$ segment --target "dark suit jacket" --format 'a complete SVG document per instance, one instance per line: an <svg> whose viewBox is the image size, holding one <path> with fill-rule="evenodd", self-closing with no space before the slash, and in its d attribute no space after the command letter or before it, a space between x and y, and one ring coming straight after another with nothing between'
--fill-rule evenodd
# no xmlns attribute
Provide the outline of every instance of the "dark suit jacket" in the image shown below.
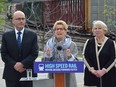
<svg viewBox="0 0 116 87"><path fill-rule="evenodd" d="M14 68L13 68L16 62L21 62L23 63L25 68L33 68L33 63L36 58L37 58L38 54L37 36L35 33L28 30L24 30L24 32L22 42L22 46L21 50L19 50L18 45L16 39L15 30L13 30L8 32L7 32L3 34L2 39L1 53L2 59L5 64L3 76L4 79L9 80L16 81L14 80L19 80L22 76L26 76L26 71L22 73L17 72ZM35 75L36 77L36 74Z"/></svg>

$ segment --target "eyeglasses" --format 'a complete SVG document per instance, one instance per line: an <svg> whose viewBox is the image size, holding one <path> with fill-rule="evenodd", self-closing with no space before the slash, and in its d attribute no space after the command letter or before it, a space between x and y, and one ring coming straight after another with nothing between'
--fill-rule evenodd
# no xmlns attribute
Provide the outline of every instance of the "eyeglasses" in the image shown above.
<svg viewBox="0 0 116 87"><path fill-rule="evenodd" d="M66 29L63 28L57 28L54 30L58 31L58 30L62 31Z"/></svg>
<svg viewBox="0 0 116 87"><path fill-rule="evenodd" d="M20 20L25 20L25 18L16 18L15 20L22 21Z"/></svg>

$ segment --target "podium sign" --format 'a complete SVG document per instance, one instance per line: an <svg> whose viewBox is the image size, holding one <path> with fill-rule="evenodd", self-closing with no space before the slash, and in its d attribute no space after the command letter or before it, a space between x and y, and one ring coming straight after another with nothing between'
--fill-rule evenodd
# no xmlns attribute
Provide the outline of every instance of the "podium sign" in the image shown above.
<svg viewBox="0 0 116 87"><path fill-rule="evenodd" d="M82 73L84 70L84 63L81 61L77 62L34 62L34 72L37 73L71 73L75 72Z"/></svg>

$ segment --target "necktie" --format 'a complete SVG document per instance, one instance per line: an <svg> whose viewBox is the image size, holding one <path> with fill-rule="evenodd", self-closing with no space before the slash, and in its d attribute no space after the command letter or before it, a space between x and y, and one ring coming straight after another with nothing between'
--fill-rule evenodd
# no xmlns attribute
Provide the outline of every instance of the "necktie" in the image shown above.
<svg viewBox="0 0 116 87"><path fill-rule="evenodd" d="M21 48L21 32L20 31L16 34L18 34L17 43L18 41L18 47Z"/></svg>

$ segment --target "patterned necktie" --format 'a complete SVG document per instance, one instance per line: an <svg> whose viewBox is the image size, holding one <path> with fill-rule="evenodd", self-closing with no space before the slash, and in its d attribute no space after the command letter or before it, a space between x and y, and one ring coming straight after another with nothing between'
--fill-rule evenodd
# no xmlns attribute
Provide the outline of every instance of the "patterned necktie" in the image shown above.
<svg viewBox="0 0 116 87"><path fill-rule="evenodd" d="M16 34L18 34L17 43L18 41L18 47L21 48L21 32L20 31Z"/></svg>

